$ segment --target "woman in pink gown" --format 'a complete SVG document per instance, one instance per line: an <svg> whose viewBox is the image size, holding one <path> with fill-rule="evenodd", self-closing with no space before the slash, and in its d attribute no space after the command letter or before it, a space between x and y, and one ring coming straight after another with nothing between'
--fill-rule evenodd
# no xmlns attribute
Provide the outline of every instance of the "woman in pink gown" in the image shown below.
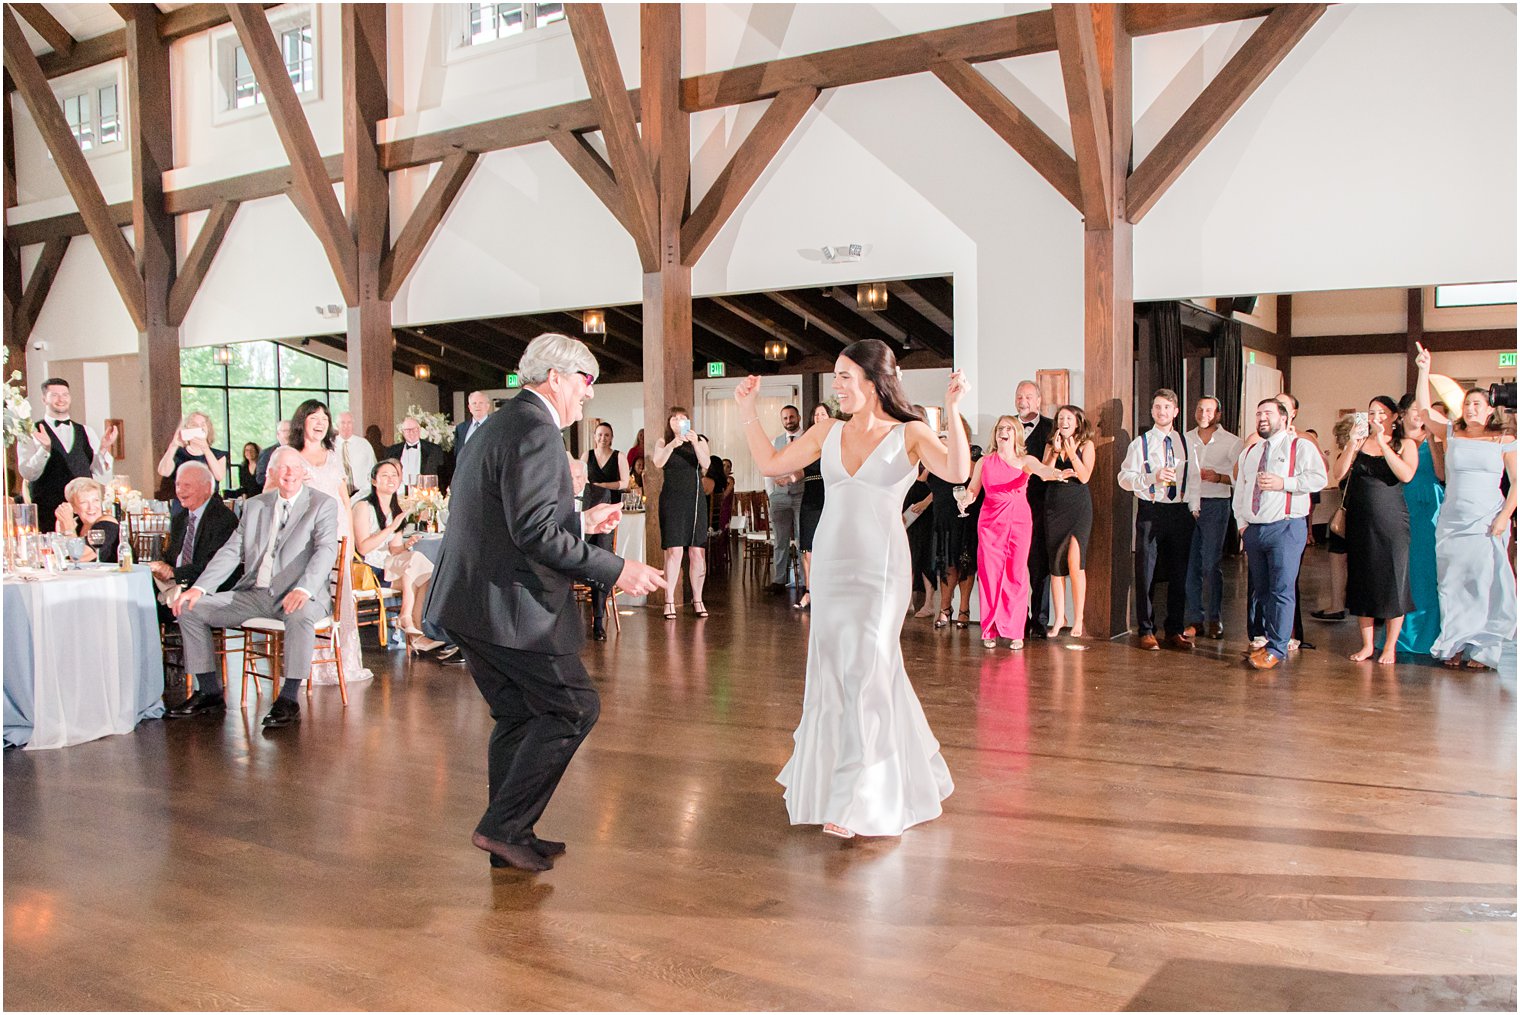
<svg viewBox="0 0 1520 1015"><path fill-rule="evenodd" d="M1063 478L1069 470L1055 470L1025 452L1022 424L1015 418L1004 414L996 422L992 452L978 460L964 493L957 497L958 503L971 504L979 494L986 493L978 526L978 573L983 647L994 648L998 637L1008 638L1014 651L1022 649L1031 591L1027 564L1033 538L1032 517L1027 497L1028 478L1031 474L1053 480Z"/></svg>

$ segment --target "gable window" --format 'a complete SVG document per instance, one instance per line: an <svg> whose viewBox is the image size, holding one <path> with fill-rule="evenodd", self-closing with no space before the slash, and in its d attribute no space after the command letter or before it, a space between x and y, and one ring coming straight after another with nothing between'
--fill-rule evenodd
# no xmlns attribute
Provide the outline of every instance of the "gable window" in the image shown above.
<svg viewBox="0 0 1520 1015"><path fill-rule="evenodd" d="M297 94L303 101L319 97L318 39L314 6L300 6L271 12L269 19L286 71ZM214 40L213 49L217 81L221 88L216 103L216 121L228 114L262 107L266 100L259 86L249 57L234 31L225 30Z"/></svg>
<svg viewBox="0 0 1520 1015"><path fill-rule="evenodd" d="M525 3L519 4L497 3L474 3L465 5L467 11L461 43L465 46L477 46L545 27L564 20L565 16L563 3Z"/></svg>
<svg viewBox="0 0 1520 1015"><path fill-rule="evenodd" d="M107 85L86 88L72 94L62 96L60 100L69 129L82 150L87 152L122 140L117 84L113 82Z"/></svg>
<svg viewBox="0 0 1520 1015"><path fill-rule="evenodd" d="M1435 307L1442 308L1506 305L1516 304L1517 283L1510 282L1439 285L1435 286Z"/></svg>

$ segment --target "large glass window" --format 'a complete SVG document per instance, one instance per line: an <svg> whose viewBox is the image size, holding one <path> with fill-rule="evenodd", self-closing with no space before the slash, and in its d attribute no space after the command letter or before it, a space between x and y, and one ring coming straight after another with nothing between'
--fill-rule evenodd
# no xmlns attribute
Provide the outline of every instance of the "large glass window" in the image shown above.
<svg viewBox="0 0 1520 1015"><path fill-rule="evenodd" d="M563 21L565 16L563 3L473 3L467 5L467 17L462 41L465 46L481 45Z"/></svg>
<svg viewBox="0 0 1520 1015"><path fill-rule="evenodd" d="M264 449L274 442L276 426L281 419L289 419L302 401L315 398L326 403L334 416L348 409L347 368L275 342L251 342L231 345L232 362L224 367L215 361L215 347L198 347L181 351L182 406L185 413L195 410L206 412L217 430L216 447L228 451L233 465L241 461L241 448L249 441Z"/></svg>
<svg viewBox="0 0 1520 1015"><path fill-rule="evenodd" d="M275 29L282 57L295 90L299 94L315 92L318 86L317 63L312 19L308 8L294 16L276 20ZM265 99L259 87L250 61L242 45L234 43L220 51L221 73L225 89L227 109L241 109L264 103Z"/></svg>

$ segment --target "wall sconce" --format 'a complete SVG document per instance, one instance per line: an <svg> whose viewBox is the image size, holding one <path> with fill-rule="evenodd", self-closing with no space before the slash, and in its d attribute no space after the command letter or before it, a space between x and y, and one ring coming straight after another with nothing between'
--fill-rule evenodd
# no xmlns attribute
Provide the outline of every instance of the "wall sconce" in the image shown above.
<svg viewBox="0 0 1520 1015"><path fill-rule="evenodd" d="M785 342L775 339L764 342L763 355L765 360L773 362L784 362L788 354L788 348Z"/></svg>
<svg viewBox="0 0 1520 1015"><path fill-rule="evenodd" d="M222 345L214 350L213 355L213 360L217 365L226 366L230 365L233 360L233 352L229 345Z"/></svg>
<svg viewBox="0 0 1520 1015"><path fill-rule="evenodd" d="M582 312L583 334L594 335L606 334L606 326L605 311L598 309L589 309Z"/></svg>
<svg viewBox="0 0 1520 1015"><path fill-rule="evenodd" d="M886 283L880 282L858 284L856 297L858 310L880 311L884 310L888 302L888 291Z"/></svg>
<svg viewBox="0 0 1520 1015"><path fill-rule="evenodd" d="M430 379L431 373L429 366L424 363L417 363L414 368L414 376L417 380L426 381Z"/></svg>

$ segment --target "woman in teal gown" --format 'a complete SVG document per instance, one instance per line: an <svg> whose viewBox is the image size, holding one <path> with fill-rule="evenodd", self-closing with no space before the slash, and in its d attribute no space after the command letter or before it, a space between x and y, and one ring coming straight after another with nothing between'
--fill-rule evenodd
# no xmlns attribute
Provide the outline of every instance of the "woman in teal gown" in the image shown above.
<svg viewBox="0 0 1520 1015"><path fill-rule="evenodd" d="M1419 462L1415 477L1402 487L1410 519L1409 574L1414 610L1406 616L1396 644L1397 652L1428 656L1441 628L1439 591L1436 560L1436 524L1445 496L1445 487L1436 472L1426 416L1414 403L1414 395L1406 395L1400 403L1405 437L1419 441Z"/></svg>

